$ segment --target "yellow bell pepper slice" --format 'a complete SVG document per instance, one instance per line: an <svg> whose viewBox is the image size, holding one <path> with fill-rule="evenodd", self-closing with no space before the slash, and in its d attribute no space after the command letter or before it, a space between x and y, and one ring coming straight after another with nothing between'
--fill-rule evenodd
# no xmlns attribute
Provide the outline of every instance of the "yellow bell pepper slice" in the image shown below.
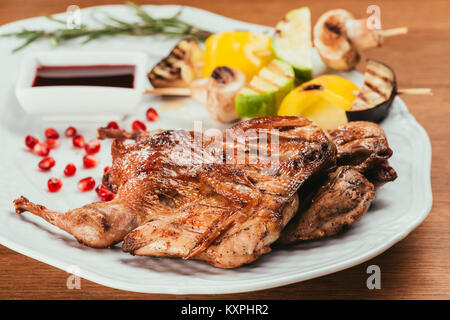
<svg viewBox="0 0 450 320"><path fill-rule="evenodd" d="M205 43L205 63L202 74L203 77L209 77L214 69L219 66L226 66L239 69L244 73L249 81L258 73L258 71L270 63L274 56L272 50L271 39L268 35L243 31L234 31L215 34L209 37Z"/></svg>
<svg viewBox="0 0 450 320"><path fill-rule="evenodd" d="M324 75L307 82L298 87L292 91L285 97L280 106L278 114L285 116L293 115L295 116L302 115L315 122L324 129L330 129L347 122L345 111L350 109L358 91L358 87L350 81L344 78L334 75Z"/></svg>

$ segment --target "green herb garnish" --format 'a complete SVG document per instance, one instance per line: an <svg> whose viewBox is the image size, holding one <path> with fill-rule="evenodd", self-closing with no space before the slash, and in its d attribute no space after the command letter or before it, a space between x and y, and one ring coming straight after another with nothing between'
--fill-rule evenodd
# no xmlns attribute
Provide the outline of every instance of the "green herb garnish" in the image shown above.
<svg viewBox="0 0 450 320"><path fill-rule="evenodd" d="M131 2L125 2L128 6L134 9L141 21L131 23L123 21L113 17L108 17L110 23L104 23L102 27L98 28L90 28L86 25L82 25L76 29L57 29L52 31L23 29L22 31L5 34L0 35L0 37L16 37L24 40L23 44L13 50L13 52L19 51L35 41L45 39L50 40L52 44L56 46L65 41L82 37L87 37L83 43L86 43L101 37L119 35L141 36L158 34L162 34L168 36L190 36L200 40L205 40L212 32L200 29L179 19L180 11L171 17L165 18L153 18L144 10L139 6ZM51 16L45 16L49 19L58 23L64 24L66 23Z"/></svg>

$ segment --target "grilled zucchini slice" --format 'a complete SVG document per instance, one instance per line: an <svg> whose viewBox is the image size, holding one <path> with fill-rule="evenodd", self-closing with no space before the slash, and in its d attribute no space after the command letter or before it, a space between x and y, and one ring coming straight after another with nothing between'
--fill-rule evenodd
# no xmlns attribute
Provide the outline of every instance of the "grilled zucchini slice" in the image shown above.
<svg viewBox="0 0 450 320"><path fill-rule="evenodd" d="M294 69L288 64L279 60L273 60L269 65L261 70L251 81L248 86L241 89L235 100L235 105L237 116L251 118L265 116L276 115L280 104L283 99L294 87Z"/></svg>

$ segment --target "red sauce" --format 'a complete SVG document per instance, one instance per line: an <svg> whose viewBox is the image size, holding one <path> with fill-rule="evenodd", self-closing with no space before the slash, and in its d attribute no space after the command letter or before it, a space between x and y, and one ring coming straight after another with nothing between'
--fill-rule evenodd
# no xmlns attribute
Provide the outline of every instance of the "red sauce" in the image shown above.
<svg viewBox="0 0 450 320"><path fill-rule="evenodd" d="M32 87L53 86L100 86L111 87L134 88L134 81L135 65L88 65L86 66L40 66L36 68L36 72Z"/></svg>

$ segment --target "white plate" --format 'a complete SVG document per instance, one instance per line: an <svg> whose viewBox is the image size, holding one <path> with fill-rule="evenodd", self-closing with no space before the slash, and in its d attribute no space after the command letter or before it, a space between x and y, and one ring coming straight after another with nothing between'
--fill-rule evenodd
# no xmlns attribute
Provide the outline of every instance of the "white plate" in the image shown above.
<svg viewBox="0 0 450 320"><path fill-rule="evenodd" d="M0 243L16 251L64 270L77 265L83 278L111 287L138 292L184 294L210 294L244 292L280 286L321 276L357 265L383 252L406 236L425 219L431 208L432 200L430 180L431 147L427 134L408 111L402 100L396 97L389 117L382 123L394 153L391 163L398 173L398 180L388 184L377 192L377 197L368 213L346 233L330 239L299 244L288 248L277 248L254 263L234 270L217 269L199 261L145 257L135 257L121 252L120 246L110 249L99 250L86 247L78 243L74 238L29 213L17 215L13 212L12 200L21 195L56 210L64 210L86 204L96 199L95 193L82 194L76 191L76 181L91 174L99 181L103 166L110 162L108 144L103 142L100 156L101 162L99 168L90 170L79 169L75 178L63 178L64 186L60 193L52 194L46 192L46 181L51 176L61 177L64 165L73 160L79 167L83 152L73 150L68 139L62 138L62 147L51 154L56 158L57 164L50 173L40 173L37 168L38 158L25 150L23 139L26 134L32 134L42 138L43 132L50 124L24 113L14 96L12 87L21 56L32 50L49 50L47 43L37 43L17 54L10 54L9 50L18 45L20 41L0 39L1 52L0 59L2 74L0 81L0 175L1 179L0 206ZM121 124L128 129L132 119L143 119L146 108L151 105L158 109L161 116L158 122L149 124L147 128L193 128L193 119L202 120L205 128L216 125L209 121L204 107L187 100L185 107L173 109L162 106L163 100L148 97L142 104L138 112ZM140 50L148 52L154 64L171 49L177 40L165 41L163 37L125 38L101 39L79 47L76 41L54 50L81 49ZM233 20L196 9L185 7L182 18L204 28L211 28L215 31L239 29L266 31L270 29ZM83 10L82 20L85 24L90 22L89 14L95 11L107 12L114 16L133 19L134 15L124 6L105 6ZM1 33L19 29L23 27L33 28L45 26L54 27L53 23L41 18L34 18L13 23L0 28ZM178 10L173 6L146 7L154 15L167 15ZM75 124L86 137L91 139L95 134L95 125ZM343 74L354 81L361 83L362 75L356 71ZM61 133L68 124L56 125Z"/></svg>

